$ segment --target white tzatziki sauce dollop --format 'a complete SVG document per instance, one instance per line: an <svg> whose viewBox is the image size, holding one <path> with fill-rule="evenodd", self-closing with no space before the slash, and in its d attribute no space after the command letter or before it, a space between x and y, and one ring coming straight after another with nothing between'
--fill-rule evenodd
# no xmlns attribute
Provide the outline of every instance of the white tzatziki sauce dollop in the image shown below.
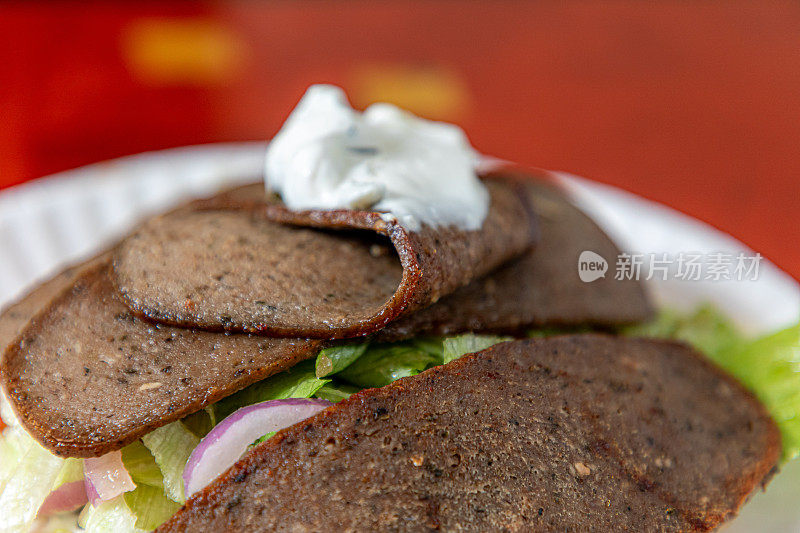
<svg viewBox="0 0 800 533"><path fill-rule="evenodd" d="M375 103L361 113L351 108L341 88L328 85L315 85L310 87L267 149L265 175L267 189L280 195L286 206L293 210L320 209L362 209L387 213L387 217L395 217L402 226L411 231L418 231L423 223L434 227L449 225L466 230L478 230L487 216L490 201L488 192L475 171L479 157L460 128L451 124L424 120L391 104Z"/></svg>

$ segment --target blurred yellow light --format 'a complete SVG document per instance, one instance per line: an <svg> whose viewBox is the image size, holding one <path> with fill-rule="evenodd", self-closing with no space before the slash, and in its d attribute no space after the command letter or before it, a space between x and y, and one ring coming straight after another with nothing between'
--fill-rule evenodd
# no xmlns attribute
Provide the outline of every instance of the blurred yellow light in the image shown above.
<svg viewBox="0 0 800 533"><path fill-rule="evenodd" d="M244 55L244 45L233 32L213 20L176 18L141 18L130 23L120 36L123 58L133 77L144 83L154 85L171 85L190 84L194 85L217 84L230 80L238 71Z"/></svg>
<svg viewBox="0 0 800 533"><path fill-rule="evenodd" d="M397 65L364 65L354 68L349 79L348 88L354 105L363 108L374 102L388 102L430 119L450 121L457 121L465 116L469 109L470 95L466 84L458 73L449 68L426 65Z"/></svg>

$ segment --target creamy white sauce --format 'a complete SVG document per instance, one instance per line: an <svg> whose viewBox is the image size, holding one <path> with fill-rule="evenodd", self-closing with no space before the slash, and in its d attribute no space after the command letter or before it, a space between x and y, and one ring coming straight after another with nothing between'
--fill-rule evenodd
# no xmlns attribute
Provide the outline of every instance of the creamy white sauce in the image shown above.
<svg viewBox="0 0 800 533"><path fill-rule="evenodd" d="M418 231L423 223L431 226L452 225L467 230L479 229L487 215L490 195L475 173L479 159L463 131L455 125L425 120L387 103L373 104L362 113L352 110L341 88L327 85L311 86L267 149L265 176L267 189L278 193L286 205L293 210L346 208L379 211L394 217L409 230Z"/></svg>

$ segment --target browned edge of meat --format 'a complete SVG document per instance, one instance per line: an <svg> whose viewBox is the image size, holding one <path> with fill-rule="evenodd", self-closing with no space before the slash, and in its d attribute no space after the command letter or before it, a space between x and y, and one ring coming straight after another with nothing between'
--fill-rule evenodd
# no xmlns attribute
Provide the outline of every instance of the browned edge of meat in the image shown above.
<svg viewBox="0 0 800 533"><path fill-rule="evenodd" d="M0 357L7 346L12 343L34 315L47 305L57 295L70 287L81 271L92 264L108 260L110 256L106 253L74 265L69 266L51 278L34 287L28 292L12 303L6 306L0 313Z"/></svg>
<svg viewBox="0 0 800 533"><path fill-rule="evenodd" d="M228 335L148 323L135 317L118 298L109 278L108 261L83 270L72 286L58 296L29 323L5 352L0 368L0 378L8 399L26 431L56 455L79 457L98 456L122 447L156 428L184 417L257 381L267 378L317 354L322 345L321 341L297 339L273 339L244 334Z"/></svg>
<svg viewBox="0 0 800 533"><path fill-rule="evenodd" d="M683 343L588 334L507 342L378 389L367 390L281 432L247 454L209 486L195 496L157 531L323 531L335 524L341 531L565 531L708 531L734 515L750 493L773 473L780 454L780 432L761 404L737 382Z"/></svg>
<svg viewBox="0 0 800 533"><path fill-rule="evenodd" d="M644 321L653 316L653 308L641 281L634 279L616 279L612 272L592 282L582 282L577 274L580 254L587 249L603 257L613 266L621 250L594 221L573 204L566 193L542 170L534 179L529 172L506 169L502 172L509 179L516 179L524 189L538 217L540 236L536 246L522 256L428 307L398 319L376 334L382 340L395 340L421 334L445 335L466 332L525 333L529 328L592 326L607 328Z"/></svg>
<svg viewBox="0 0 800 533"><path fill-rule="evenodd" d="M346 210L292 212L256 189L226 195L196 204L194 209L175 212L149 220L119 245L114 257L114 281L128 307L137 314L162 323L218 331L241 331L265 335L335 339L370 335L400 316L428 305L530 249L537 239L536 218L519 183L499 175L485 181L491 196L490 212L480 231L466 231L453 227L432 227L425 225L417 232L408 231L395 220L374 212Z"/></svg>

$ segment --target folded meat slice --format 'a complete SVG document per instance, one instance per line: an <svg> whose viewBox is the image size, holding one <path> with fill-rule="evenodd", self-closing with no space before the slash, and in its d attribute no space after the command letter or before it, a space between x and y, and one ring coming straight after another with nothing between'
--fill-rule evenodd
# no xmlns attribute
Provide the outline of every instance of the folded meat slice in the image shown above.
<svg viewBox="0 0 800 533"><path fill-rule="evenodd" d="M148 220L120 245L114 256L114 281L127 306L140 316L168 324L218 331L241 331L272 336L310 337L331 339L368 335L382 328L397 317L425 307L528 250L536 240L535 217L520 184L499 175L485 181L491 197L490 211L480 230L466 231L453 227L423 227L420 231L409 231L391 217L375 212L345 210L292 212L273 199L267 201L262 187L257 185Z"/></svg>
<svg viewBox="0 0 800 533"><path fill-rule="evenodd" d="M23 341L10 349L1 370L7 387L16 390L12 401L45 445L66 455L94 455L119 447L154 428L185 415L317 353L319 344L304 340L258 338L243 334L228 335L159 325L134 318L109 282L108 252L80 266L67 269L0 314L0 342L6 347L23 330ZM590 249L610 258L618 252L614 245L587 217L569 203L560 191L544 182L520 178L541 222L541 244L539 249L425 309L392 323L377 335L385 340L403 338L425 333L451 333L461 331L516 331L535 325L616 324L646 318L650 309L638 282L614 280L610 277L590 283L581 282L572 267L582 249ZM249 209L264 202L260 184L228 191L210 199L192 202L172 212L175 221L187 216L187 223L176 223L173 232L192 232L191 216L214 212L221 224L240 224L239 237L257 240L264 221ZM268 223L269 231L291 233L295 243L316 238L318 231ZM398 260L374 242L369 253L402 276ZM342 241L345 252L352 253L358 240L334 233L322 241L330 244ZM110 355L122 353L132 365L123 368L103 361ZM305 288L290 277L286 280L286 290L302 294ZM26 322L45 306L47 310L25 329ZM342 256L333 249L325 253L336 260ZM64 401L74 392L80 400ZM121 337L131 341L119 346Z"/></svg>
<svg viewBox="0 0 800 533"><path fill-rule="evenodd" d="M343 531L672 531L709 530L733 515L753 489L768 479L778 461L780 445L778 430L763 408L743 387L683 344L643 339L630 339L592 334L509 342L378 389L367 390L281 432L254 449L181 509L158 531L325 531L333 524Z"/></svg>
<svg viewBox="0 0 800 533"><path fill-rule="evenodd" d="M121 302L110 281L108 260L81 269L74 282L29 322L15 342L8 347L0 364L0 378L10 402L27 431L51 451L59 455L86 457L97 456L121 447L154 429L192 413L254 382L287 369L303 360L314 356L320 349L319 341L267 338L243 334L230 335L152 324L136 318Z"/></svg>
<svg viewBox="0 0 800 533"><path fill-rule="evenodd" d="M613 268L621 251L607 235L585 214L572 203L563 191L544 176L534 180L529 174L515 173L538 217L540 236L537 246L518 259L446 297L430 307L402 317L377 334L385 341L425 333L442 335L470 331L519 333L534 327L615 326L643 321L652 316L652 309L641 282L636 279L616 279ZM578 274L579 257L583 251L592 251L607 260L611 270L606 276L590 282L581 281Z"/></svg>

